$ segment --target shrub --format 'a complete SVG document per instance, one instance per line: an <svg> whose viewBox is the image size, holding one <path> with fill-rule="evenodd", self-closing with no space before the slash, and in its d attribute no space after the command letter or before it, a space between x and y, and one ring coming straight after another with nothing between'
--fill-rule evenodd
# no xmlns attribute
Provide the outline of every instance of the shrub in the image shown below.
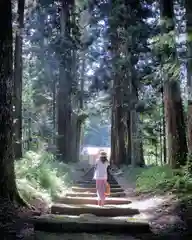
<svg viewBox="0 0 192 240"><path fill-rule="evenodd" d="M173 170L168 166L150 166L152 167L140 168L128 168L126 171L124 167L124 172L126 172L126 175L128 179L133 179L133 175L134 176L136 183L136 190L139 192L163 191L165 192L167 191L171 191L178 194L188 194L186 195L192 194L192 175L187 171L185 167L179 170Z"/></svg>
<svg viewBox="0 0 192 240"><path fill-rule="evenodd" d="M70 176L71 168L70 166L56 160L52 154L45 152L37 153L30 151L25 154L24 158L19 161L16 161L15 164L16 177L18 188L22 196L28 201L36 198L40 198L49 202L50 202L52 198L61 193L67 190L67 189L71 184L71 180Z"/></svg>

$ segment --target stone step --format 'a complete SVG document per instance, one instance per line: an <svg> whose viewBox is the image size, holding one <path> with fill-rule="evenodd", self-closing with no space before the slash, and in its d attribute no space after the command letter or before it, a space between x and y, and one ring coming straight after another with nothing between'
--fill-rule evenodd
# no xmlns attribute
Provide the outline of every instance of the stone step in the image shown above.
<svg viewBox="0 0 192 240"><path fill-rule="evenodd" d="M40 231L35 231L35 234L34 239L37 240L45 240L43 239L50 240L77 240L81 239L86 240L109 240L132 240L142 240L139 238L135 238L138 236L131 236L130 234L124 233L118 233L100 232L94 233L76 232L77 233L69 232L51 232L53 233ZM147 235L149 235L148 232Z"/></svg>
<svg viewBox="0 0 192 240"><path fill-rule="evenodd" d="M51 213L54 214L76 215L87 214L93 214L97 216L109 217L124 216L132 216L139 213L138 209L128 208L127 207L125 208L118 206L108 206L100 207L96 205L75 205L69 204L71 205L63 204L53 204L51 208Z"/></svg>
<svg viewBox="0 0 192 240"><path fill-rule="evenodd" d="M72 191L77 192L89 192L96 193L96 188L84 188L76 187L72 187ZM119 187L120 188L111 188L111 192L113 193L118 192L124 192L124 190L123 189Z"/></svg>
<svg viewBox="0 0 192 240"><path fill-rule="evenodd" d="M75 184L74 187L89 188L95 188L96 187L96 183L88 183L86 184ZM117 184L110 184L110 188L119 188L121 187Z"/></svg>
<svg viewBox="0 0 192 240"><path fill-rule="evenodd" d="M59 199L58 200L57 198L56 203L71 204L88 204L97 205L97 198L91 197L64 197ZM125 198L113 198L107 197L105 201L105 204L110 205L115 205L126 204L130 204L131 202L131 201Z"/></svg>
<svg viewBox="0 0 192 240"><path fill-rule="evenodd" d="M87 179L83 179L75 182L77 183L81 183L79 184L84 183L82 184L87 183L94 183L97 181L95 179L85 180ZM107 181L111 184L118 184L118 182L114 180Z"/></svg>
<svg viewBox="0 0 192 240"><path fill-rule="evenodd" d="M66 195L64 196L69 197L97 197L97 194L96 193L86 192L88 193L84 192L74 192L72 193L66 193ZM114 192L116 193L111 193L110 196L110 198L117 197L124 197L126 196L125 192Z"/></svg>
<svg viewBox="0 0 192 240"><path fill-rule="evenodd" d="M81 184L94 183L95 185L96 181L96 180L91 179L93 180L86 180L82 179L84 180L76 181L77 184ZM108 180L109 184L118 184L118 182L114 180L110 180L109 182Z"/></svg>
<svg viewBox="0 0 192 240"><path fill-rule="evenodd" d="M134 220L127 218L127 220L119 220L99 217L85 216L76 217L59 215L61 216L51 214L49 215L43 215L39 217L34 217L28 220L31 223L33 223L35 231L54 232L80 233L84 232L89 233L99 233L103 232L118 233L138 234L145 233L149 233L151 232L149 224L147 222L136 220Z"/></svg>
<svg viewBox="0 0 192 240"><path fill-rule="evenodd" d="M83 180L81 181L88 182L95 182L95 180L91 178L86 179L88 178L83 178ZM108 179L108 182L111 183L117 184L117 181L113 179Z"/></svg>
<svg viewBox="0 0 192 240"><path fill-rule="evenodd" d="M86 179L82 178L81 180L76 181L76 183L94 183L97 181L94 179ZM117 184L117 181L113 180L109 180L111 181L107 181L112 183L114 184Z"/></svg>
<svg viewBox="0 0 192 240"><path fill-rule="evenodd" d="M94 168L93 167L88 170L87 171L84 175L85 179L87 176L87 178L92 176L94 172Z"/></svg>

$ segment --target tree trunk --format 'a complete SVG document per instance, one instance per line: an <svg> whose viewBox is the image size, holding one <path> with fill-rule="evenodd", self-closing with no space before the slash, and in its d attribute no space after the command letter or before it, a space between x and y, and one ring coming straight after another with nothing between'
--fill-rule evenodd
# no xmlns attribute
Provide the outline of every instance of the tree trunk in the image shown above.
<svg viewBox="0 0 192 240"><path fill-rule="evenodd" d="M180 88L179 84L177 80L169 80L170 75L166 77L164 83L164 103L165 113L166 127L168 139L167 138L168 152L168 161L171 167L176 168L186 163L187 145L186 141L185 128L184 116L181 95ZM173 8L173 0L161 0L161 17L163 21L162 29L162 33L168 33L174 30L174 24L173 15L174 17ZM166 59L170 58L173 59L176 57L176 49L174 54L172 51L172 56L165 52Z"/></svg>
<svg viewBox="0 0 192 240"><path fill-rule="evenodd" d="M115 66L115 63L119 56L117 43L118 41L118 37L116 40L112 39L113 46L114 50L114 76L113 83L112 104L111 125L111 159L112 163L118 166L122 164L125 164L128 160L129 162L127 152L128 146L127 146L129 135L128 136L129 126L127 126L127 117L130 117L127 113L128 110L127 105L127 99L125 99L124 95L124 91L126 91L123 86L127 86L127 79L123 79L123 78L119 72L119 68Z"/></svg>
<svg viewBox="0 0 192 240"><path fill-rule="evenodd" d="M115 165L116 161L115 156L116 158L116 142L115 127L115 100L113 95L112 97L112 103L111 118L111 150L110 163L113 165Z"/></svg>
<svg viewBox="0 0 192 240"><path fill-rule="evenodd" d="M65 42L70 40L70 31L71 27L70 20L70 8L72 7L73 1L66 1L62 0L61 15L61 35L66 44L63 46L64 52L61 53L61 58L60 71L58 91L58 134L57 145L59 153L64 161L68 162L70 159L70 155L71 151L70 146L70 140L69 142L71 131L71 116L72 112L71 105L71 92L72 88L71 69L71 53L70 46Z"/></svg>
<svg viewBox="0 0 192 240"><path fill-rule="evenodd" d="M81 136L82 124L84 120L85 119L81 116L76 115L78 114L73 113L72 118L72 131L71 148L71 157L73 162L75 162L79 161L80 152L80 148Z"/></svg>
<svg viewBox="0 0 192 240"><path fill-rule="evenodd" d="M116 111L116 132L117 150L116 154L117 164L119 165L125 163L126 156L125 153L125 135L124 129L125 131L123 117L123 113L124 115L123 108L122 93L123 93L121 89L120 81L121 81L118 76L118 82L116 86L116 91L117 89L116 96L117 100ZM118 86L120 87L117 87Z"/></svg>
<svg viewBox="0 0 192 240"><path fill-rule="evenodd" d="M185 0L186 12L186 23L187 41L187 51L188 55L187 68L187 78L188 96L188 120L187 124L188 136L188 144L189 158L191 161L192 153L192 37L191 39L192 33L192 2L189 0Z"/></svg>
<svg viewBox="0 0 192 240"><path fill-rule="evenodd" d="M177 82L173 81L169 82L167 81L164 85L164 91L165 113L165 117L167 126L168 140L168 158L170 166L174 168L176 168L180 166L185 164L187 149L186 141L185 136L185 125L183 116L183 112L181 96L180 89Z"/></svg>
<svg viewBox="0 0 192 240"><path fill-rule="evenodd" d="M163 132L162 130L163 136L163 144L162 142L163 150L163 161L165 165L167 162L167 155L166 140L166 128L165 117L165 113L164 98L164 91L162 86L162 116L163 124L162 122Z"/></svg>
<svg viewBox="0 0 192 240"><path fill-rule="evenodd" d="M80 152L81 141L82 133L82 127L85 121L86 117L87 116L83 115L84 107L84 92L85 80L85 76L86 58L86 51L84 50L82 50L81 59L82 57L82 64L80 74L80 95L78 101L79 99L79 115L77 119L76 128L76 151L77 155L76 156L76 160L79 160ZM84 48L85 50L85 47Z"/></svg>
<svg viewBox="0 0 192 240"><path fill-rule="evenodd" d="M138 142L139 156L137 165L141 167L145 166L144 152L143 149L143 136L141 126L142 126L141 115L141 114L137 112L138 124Z"/></svg>
<svg viewBox="0 0 192 240"><path fill-rule="evenodd" d="M53 113L52 113L53 129L53 134L52 139L53 137L52 141L53 139L53 145L57 144L56 143L55 138L56 133L55 135L56 131L56 79L57 78L53 77L53 81L52 84L53 90L52 94L53 98L52 105L52 109Z"/></svg>
<svg viewBox="0 0 192 240"><path fill-rule="evenodd" d="M112 106L112 133L111 138L112 159L115 163L119 165L125 163L132 163L133 165L137 165L142 162L143 165L143 158L141 161L141 155L143 151L141 149L142 143L140 142L139 135L140 132L139 127L139 123L138 114L132 105L132 86L133 82L132 81L135 76L133 78L133 69L137 62L133 56L135 50L132 44L134 40L132 36L127 37L126 42L122 43L122 39L117 30L119 26L115 23L117 22L111 20L111 44L113 59L113 70L114 74L113 79L113 99ZM125 30L125 31L133 27L134 24L127 20L127 15L122 23L120 28ZM123 1L124 7L128 15L130 14L130 8L132 5L126 1ZM112 8L111 14L114 14L116 10L116 1L112 1ZM124 59L125 63L122 62L122 65L118 64L119 60L123 60ZM140 3L137 1L136 5ZM129 160L131 155L131 161Z"/></svg>
<svg viewBox="0 0 192 240"><path fill-rule="evenodd" d="M140 162L137 164L141 167L144 167L145 165L144 153L143 146L143 142L141 139L139 148L140 150L140 154L139 152L140 156Z"/></svg>
<svg viewBox="0 0 192 240"><path fill-rule="evenodd" d="M14 104L15 108L14 117L14 133L15 137L14 150L15 158L19 160L22 156L22 64L23 66L22 59L22 44L23 38L24 18L24 12L25 0L18 0L18 4L17 19L18 17L17 23L18 25L16 30L15 47L15 59L14 66L15 64L14 73Z"/></svg>
<svg viewBox="0 0 192 240"><path fill-rule="evenodd" d="M140 137L141 139L139 128L139 121L138 114L134 108L133 110L131 110L131 144L131 162L132 166L136 167L137 166L142 166L143 164L143 156L141 156L142 151L141 150L142 143Z"/></svg>
<svg viewBox="0 0 192 240"><path fill-rule="evenodd" d="M130 121L130 111L127 109L125 113L126 115L125 120L126 118L126 129L125 133L126 137L125 135L126 139L126 165L131 165L131 136Z"/></svg>
<svg viewBox="0 0 192 240"><path fill-rule="evenodd" d="M78 119L78 115L75 113L72 114L72 119L71 123L72 125L71 130L72 128L71 139L71 161L73 162L77 162L78 158L77 142L78 135L77 131Z"/></svg>
<svg viewBox="0 0 192 240"><path fill-rule="evenodd" d="M135 106L135 105L138 101L138 90L133 84L134 79L136 76L134 73L133 64L130 64L130 75L129 90L131 98L131 103L130 108L131 106L130 115L130 121L131 141L131 162L132 166L136 167L137 166L143 166L144 164L144 159L142 147L142 135L140 117L140 113L137 112Z"/></svg>
<svg viewBox="0 0 192 240"><path fill-rule="evenodd" d="M113 97L112 124L111 147L112 150L111 154L111 158L113 162L113 164L118 165L125 163L126 159L126 154L125 131L125 127L123 119L124 110L123 105L123 98L121 88L121 83L120 85L121 80L118 75L116 75L114 80L114 84L113 91L114 89Z"/></svg>
<svg viewBox="0 0 192 240"><path fill-rule="evenodd" d="M18 195L16 186L15 177L14 167L13 146L13 107L12 103L13 93L13 72L12 68L13 64L12 53L12 42L13 44L12 35L12 15L11 0L0 0L0 26L1 30L0 47L0 102L0 111L1 115L0 124L0 172L1 170L0 179L0 198L5 198L11 201L16 200Z"/></svg>
<svg viewBox="0 0 192 240"><path fill-rule="evenodd" d="M111 24L112 25L111 28L112 33L111 36L111 43L112 47L111 52L113 59L112 65L113 67L113 77L112 96L111 94L112 101L111 120L111 155L110 160L112 165L119 165L121 160L119 158L118 153L117 155L118 149L118 130L117 117L118 119L117 112L118 103L117 96L118 92L117 88L119 88L118 84L118 80L117 67L115 64L119 57L118 46L119 41L117 32L113 25L113 21ZM115 3L112 1L112 12L114 8L115 7Z"/></svg>
<svg viewBox="0 0 192 240"><path fill-rule="evenodd" d="M79 161L80 155L80 153L81 140L82 132L82 122L80 118L78 118L76 126L77 131L76 132L76 137L77 135L76 140L76 160L75 158L76 162Z"/></svg>
<svg viewBox="0 0 192 240"><path fill-rule="evenodd" d="M159 136L160 150L160 159L161 167L163 164L163 147L162 134L163 136L162 131L162 127L163 127L161 115L161 107L159 107L159 114L160 118L159 127Z"/></svg>

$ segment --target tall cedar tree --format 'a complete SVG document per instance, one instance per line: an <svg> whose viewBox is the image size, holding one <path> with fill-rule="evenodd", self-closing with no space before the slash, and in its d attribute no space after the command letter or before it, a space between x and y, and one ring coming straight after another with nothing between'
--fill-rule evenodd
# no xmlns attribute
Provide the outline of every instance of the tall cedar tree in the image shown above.
<svg viewBox="0 0 192 240"><path fill-rule="evenodd" d="M186 22L187 40L187 52L188 56L187 69L187 77L188 95L188 146L189 154L192 155L192 1L188 0L185 0L186 12Z"/></svg>
<svg viewBox="0 0 192 240"><path fill-rule="evenodd" d="M183 108L180 89L179 82L175 80L170 80L168 75L164 82L164 99L165 115L167 135L167 144L168 150L167 152L169 165L174 168L177 168L186 163L187 147L186 137L185 130L185 126ZM174 19L173 0L161 0L160 5L161 9L162 29L162 34L170 34L171 31L174 31L175 26L174 25ZM176 49L170 53L169 48L165 42L165 50L162 57L163 64L170 58L173 62L176 58Z"/></svg>
<svg viewBox="0 0 192 240"><path fill-rule="evenodd" d="M61 54L60 74L59 78L58 95L58 137L57 146L60 154L65 161L69 161L71 157L71 149L70 145L71 133L71 116L72 112L71 99L72 88L71 69L72 53L70 44L71 24L71 11L74 4L74 0L61 0L61 14L60 18L61 20L61 36L63 44Z"/></svg>
<svg viewBox="0 0 192 240"><path fill-rule="evenodd" d="M111 141L111 161L116 164L123 164L121 163L131 164L135 166L139 165L140 166L144 165L144 161L142 147L142 139L139 128L139 116L133 103L138 102L138 84L136 84L137 78L137 72L135 71L135 67L139 59L139 52L142 45L144 50L146 45L147 34L144 34L143 26L147 27L143 20L147 17L149 13L145 5L142 1L137 0L133 1L124 1L118 2L115 0L112 3L110 27L111 29L111 39L113 62L112 60L113 70L113 85L112 108ZM122 34L118 34L120 30Z"/></svg>
<svg viewBox="0 0 192 240"><path fill-rule="evenodd" d="M14 150L15 158L19 160L22 156L22 43L23 37L22 37L24 25L24 12L25 0L18 0L17 22L16 36L15 39L15 59L14 66L15 64L14 73L14 103L15 109L14 118L15 122L14 129L15 139Z"/></svg>
<svg viewBox="0 0 192 240"><path fill-rule="evenodd" d="M13 42L12 37L12 15L11 0L0 0L0 27L1 31L0 46L0 99L0 172L0 198L5 198L11 201L17 200L18 195L16 185L14 167L13 144L13 107L12 103L13 93L13 74L12 65L13 67L12 50L13 52L12 46Z"/></svg>

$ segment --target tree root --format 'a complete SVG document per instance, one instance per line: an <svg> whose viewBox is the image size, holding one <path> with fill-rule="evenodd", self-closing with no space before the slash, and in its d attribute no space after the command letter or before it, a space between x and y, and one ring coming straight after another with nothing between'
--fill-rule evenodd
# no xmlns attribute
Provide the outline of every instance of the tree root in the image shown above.
<svg viewBox="0 0 192 240"><path fill-rule="evenodd" d="M35 210L35 207L30 205L18 192L16 195L16 203L18 203L18 204L27 208L31 210Z"/></svg>

